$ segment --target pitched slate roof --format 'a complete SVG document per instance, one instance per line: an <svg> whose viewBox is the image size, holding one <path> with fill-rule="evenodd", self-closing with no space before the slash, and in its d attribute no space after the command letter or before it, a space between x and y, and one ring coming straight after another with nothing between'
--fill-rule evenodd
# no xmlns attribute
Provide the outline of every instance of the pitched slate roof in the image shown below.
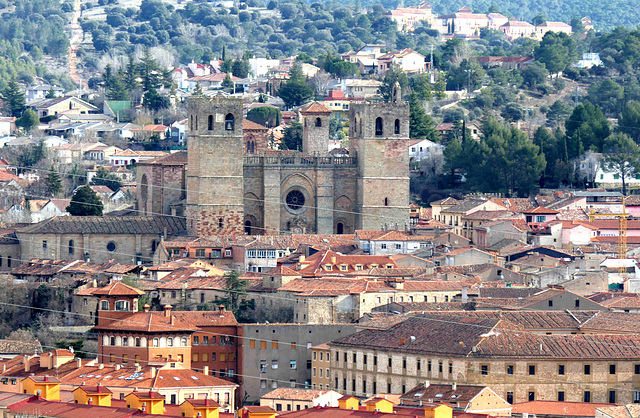
<svg viewBox="0 0 640 418"><path fill-rule="evenodd" d="M186 220L180 217L158 216L105 217L97 216L57 216L17 231L21 233L32 234L122 234L126 235L133 234L161 234L166 231L169 234L175 234L186 230Z"/></svg>

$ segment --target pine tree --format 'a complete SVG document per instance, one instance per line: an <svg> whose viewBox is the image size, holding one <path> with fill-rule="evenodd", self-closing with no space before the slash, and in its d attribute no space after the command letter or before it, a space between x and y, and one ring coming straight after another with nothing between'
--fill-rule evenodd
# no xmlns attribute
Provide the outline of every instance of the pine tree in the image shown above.
<svg viewBox="0 0 640 418"><path fill-rule="evenodd" d="M59 174L52 165L50 172L46 178L46 185L48 194L54 197L58 197L62 193L63 189L61 178Z"/></svg>
<svg viewBox="0 0 640 418"><path fill-rule="evenodd" d="M70 203L66 208L67 212L74 216L102 216L103 204L98 196L90 187L85 185L76 190L72 198Z"/></svg>
<svg viewBox="0 0 640 418"><path fill-rule="evenodd" d="M410 115L410 138L425 138L435 142L437 139L437 134L435 130L435 121L428 115L427 115L421 101L413 94L409 95Z"/></svg>
<svg viewBox="0 0 640 418"><path fill-rule="evenodd" d="M4 100L10 111L12 116L17 117L21 116L22 113L25 108L25 96L16 80L12 77L8 82L6 88L2 92L2 99Z"/></svg>

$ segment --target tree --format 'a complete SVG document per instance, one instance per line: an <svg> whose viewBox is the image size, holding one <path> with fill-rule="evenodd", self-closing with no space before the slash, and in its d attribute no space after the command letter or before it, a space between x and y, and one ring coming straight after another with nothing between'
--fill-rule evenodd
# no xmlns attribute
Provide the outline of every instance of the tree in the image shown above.
<svg viewBox="0 0 640 418"><path fill-rule="evenodd" d="M307 84L302 72L301 64L296 61L290 70L290 79L286 82L282 84L278 92L278 96L284 101L286 107L299 106L309 101L313 96L313 88Z"/></svg>
<svg viewBox="0 0 640 418"><path fill-rule="evenodd" d="M59 196L63 191L63 187L60 175L52 166L50 171L46 178L47 193L52 196L55 197Z"/></svg>
<svg viewBox="0 0 640 418"><path fill-rule="evenodd" d="M70 203L65 209L73 216L102 216L103 210L103 206L102 202L96 193L87 185L85 185L76 190L72 198Z"/></svg>
<svg viewBox="0 0 640 418"><path fill-rule="evenodd" d="M99 167L96 173L91 182L92 185L103 185L114 191L119 190L122 185L122 182L118 176L114 174L109 172L105 167Z"/></svg>
<svg viewBox="0 0 640 418"><path fill-rule="evenodd" d="M546 123L548 127L556 128L564 122L571 112L571 107L560 100L557 100L551 105L546 113L547 122Z"/></svg>
<svg viewBox="0 0 640 418"><path fill-rule="evenodd" d="M505 105L500 115L507 121L514 122L520 121L519 120L523 119L524 115L524 110L520 104L516 103L509 103Z"/></svg>
<svg viewBox="0 0 640 418"><path fill-rule="evenodd" d="M283 132L282 145L284 149L291 150L302 150L302 137L303 127L301 123L292 120Z"/></svg>
<svg viewBox="0 0 640 418"><path fill-rule="evenodd" d="M447 74L446 82L448 90L453 90L468 89L469 91L473 91L481 87L485 72L477 62L465 59L457 66L453 66Z"/></svg>
<svg viewBox="0 0 640 418"><path fill-rule="evenodd" d="M26 131L30 131L39 125L39 119L35 111L30 109L26 109L22 114L16 121L16 126L24 128Z"/></svg>
<svg viewBox="0 0 640 418"><path fill-rule="evenodd" d="M249 76L250 67L248 61L244 60L236 59L233 63L231 72L233 76L241 78L245 78Z"/></svg>
<svg viewBox="0 0 640 418"><path fill-rule="evenodd" d="M143 97L143 103L144 107L150 110L157 111L171 107L170 106L170 101L168 97L160 94L158 92L154 87L146 92Z"/></svg>
<svg viewBox="0 0 640 418"><path fill-rule="evenodd" d="M222 83L221 84L221 85L223 89L233 91L235 87L235 85L231 77L231 73L226 73Z"/></svg>
<svg viewBox="0 0 640 418"><path fill-rule="evenodd" d="M534 51L534 56L536 60L543 64L551 74L555 74L561 72L577 59L578 55L577 46L575 42L570 36L565 33L558 33L549 31L545 34L539 45Z"/></svg>
<svg viewBox="0 0 640 418"><path fill-rule="evenodd" d="M616 82L610 79L606 79L600 82L595 82L589 86L587 98L590 102L600 107L605 114L616 116L621 111L624 104L624 90L622 86Z"/></svg>
<svg viewBox="0 0 640 418"><path fill-rule="evenodd" d="M412 94L409 96L410 116L410 138L425 138L430 140L436 142L438 137L435 127L435 122L426 112L421 102L416 95Z"/></svg>
<svg viewBox="0 0 640 418"><path fill-rule="evenodd" d="M536 62L520 70L520 74L522 78L522 85L529 88L533 88L538 85L545 83L549 73L543 64Z"/></svg>
<svg viewBox="0 0 640 418"><path fill-rule="evenodd" d="M618 130L632 138L636 142L640 142L640 103L636 101L632 101L627 103L622 112L618 122Z"/></svg>
<svg viewBox="0 0 640 418"><path fill-rule="evenodd" d="M8 82L6 87L2 92L2 98L6 106L8 106L12 116L17 117L21 116L22 113L25 108L25 96L15 78L11 77Z"/></svg>
<svg viewBox="0 0 640 418"><path fill-rule="evenodd" d="M43 142L39 140L38 144L32 147L25 147L22 151L18 157L19 171L22 172L26 169L32 167L46 157L46 149Z"/></svg>
<svg viewBox="0 0 640 418"><path fill-rule="evenodd" d="M608 172L612 172L620 177L622 184L622 192L626 197L626 183L628 179L633 177L640 168L640 148L628 135L621 133L615 133L605 140L604 149L606 155L603 161L603 168Z"/></svg>
<svg viewBox="0 0 640 418"><path fill-rule="evenodd" d="M52 99L56 97L56 95L55 91L52 85L45 96L45 98L50 99Z"/></svg>
<svg viewBox="0 0 640 418"><path fill-rule="evenodd" d="M385 101L390 101L392 96L393 89L396 82L398 82L404 94L408 93L407 89L409 82L406 73L402 69L402 68L396 65L392 65L386 72L383 80L383 84L380 86L380 93Z"/></svg>
<svg viewBox="0 0 640 418"><path fill-rule="evenodd" d="M601 109L591 103L587 102L584 104L579 104L565 122L566 135L567 141L567 150L568 158L572 159L580 156L585 150L592 150L596 152L602 152L604 140L611 134L610 122L605 118Z"/></svg>
<svg viewBox="0 0 640 418"><path fill-rule="evenodd" d="M263 126L272 127L279 126L282 119L281 111L277 108L269 106L262 106L260 107L256 107L250 110L247 114L246 118L251 121L259 124Z"/></svg>

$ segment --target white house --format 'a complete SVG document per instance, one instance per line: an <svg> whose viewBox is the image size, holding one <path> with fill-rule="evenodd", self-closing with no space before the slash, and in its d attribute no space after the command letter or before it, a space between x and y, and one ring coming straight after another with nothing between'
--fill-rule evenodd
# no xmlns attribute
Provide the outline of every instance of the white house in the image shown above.
<svg viewBox="0 0 640 418"><path fill-rule="evenodd" d="M63 95L64 90L58 86L54 86L46 84L42 84L40 85L28 87L25 91L25 98L26 102L28 102L39 99L44 99L49 92L49 91L53 90L54 97L59 97Z"/></svg>
<svg viewBox="0 0 640 418"><path fill-rule="evenodd" d="M266 75L271 69L276 68L280 66L280 60L276 59L258 58L253 57L248 60L251 74L257 77L258 76Z"/></svg>
<svg viewBox="0 0 640 418"><path fill-rule="evenodd" d="M584 68L590 68L594 66L599 66L603 64L599 56L599 53L595 53L589 52L591 53L584 53L582 59L577 62L572 64L573 67Z"/></svg>
<svg viewBox="0 0 640 418"><path fill-rule="evenodd" d="M411 142L409 148L409 156L411 162L418 162L426 158L432 157L438 155L442 155L443 151L445 147L441 145L427 139L416 139Z"/></svg>
<svg viewBox="0 0 640 418"><path fill-rule="evenodd" d="M596 187L600 188L609 189L622 189L622 179L618 173L605 171L601 164L596 171L595 181ZM636 172L630 176L625 178L625 184L628 189L635 188L640 188L640 172Z"/></svg>

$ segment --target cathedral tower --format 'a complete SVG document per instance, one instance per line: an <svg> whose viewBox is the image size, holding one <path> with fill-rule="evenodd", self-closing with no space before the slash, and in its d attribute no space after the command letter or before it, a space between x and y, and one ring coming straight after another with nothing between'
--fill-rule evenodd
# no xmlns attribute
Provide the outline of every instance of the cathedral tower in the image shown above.
<svg viewBox="0 0 640 418"><path fill-rule="evenodd" d="M409 137L409 118L410 112L408 103L401 100L401 91L399 85L395 85L390 103L352 103L350 109L350 152L357 155L358 167L356 201L356 210L359 214L355 229L403 228L409 224L409 208L410 200L409 181L409 157L408 153Z"/></svg>
<svg viewBox="0 0 640 418"><path fill-rule="evenodd" d="M243 185L243 154L242 103L240 99L219 97L191 97L188 102L188 121L189 127L187 177L187 200L186 211L188 234L206 237L218 235L240 235L244 233Z"/></svg>
<svg viewBox="0 0 640 418"><path fill-rule="evenodd" d="M300 110L303 128L303 153L309 155L318 155L323 156L327 155L329 146L329 128L331 111L321 104L317 102L313 102Z"/></svg>

